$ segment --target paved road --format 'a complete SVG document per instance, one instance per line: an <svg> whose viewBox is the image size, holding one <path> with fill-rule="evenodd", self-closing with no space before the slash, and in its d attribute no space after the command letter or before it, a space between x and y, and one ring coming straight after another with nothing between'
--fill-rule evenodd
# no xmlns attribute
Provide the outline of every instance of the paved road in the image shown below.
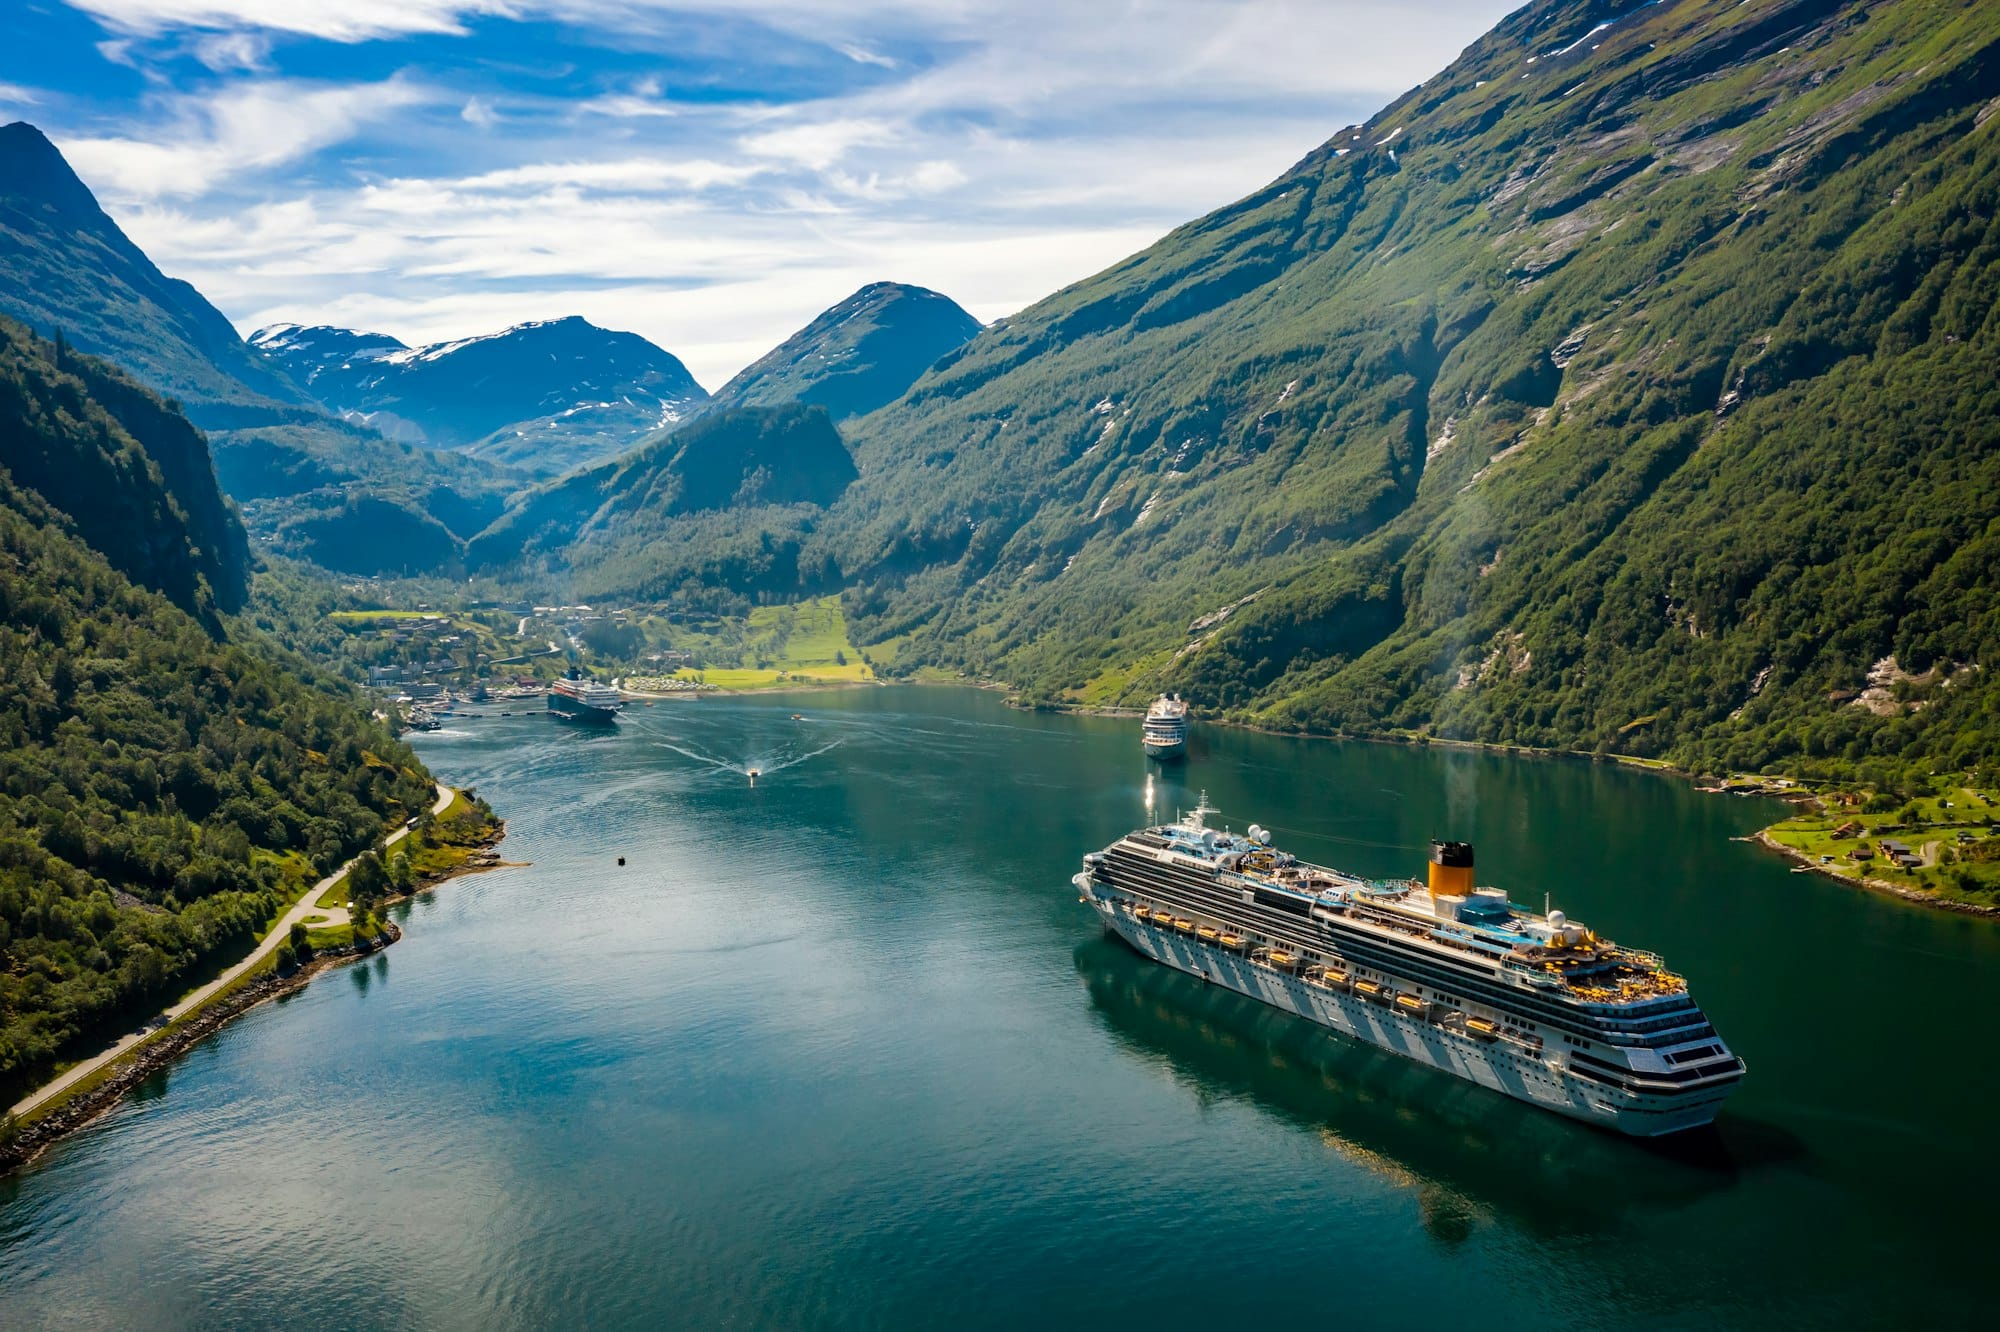
<svg viewBox="0 0 2000 1332"><path fill-rule="evenodd" d="M335 927L349 923L350 915L346 908L324 908L316 905L319 897L348 873L358 856L312 886L278 922L251 953L210 982L188 993L163 1013L171 1021L200 1006L286 942L293 923L304 922L309 929ZM13 1116L24 1116L90 1074L148 1040L166 1025L128 1034L103 1052L78 1064L11 1107ZM433 813L440 816L456 796L455 789L441 785ZM410 832L408 824L388 836L385 845L394 845Z"/></svg>

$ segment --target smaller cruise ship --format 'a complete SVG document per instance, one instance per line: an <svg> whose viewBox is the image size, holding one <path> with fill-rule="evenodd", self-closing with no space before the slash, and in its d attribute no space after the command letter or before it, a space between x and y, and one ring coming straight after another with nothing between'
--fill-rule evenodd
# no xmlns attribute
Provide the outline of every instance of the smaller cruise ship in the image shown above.
<svg viewBox="0 0 2000 1332"><path fill-rule="evenodd" d="M584 677L580 671L572 668L565 677L553 683L547 695L548 710L560 720L595 725L612 725L625 704L618 689Z"/></svg>
<svg viewBox="0 0 2000 1332"><path fill-rule="evenodd" d="M1185 753L1189 723L1187 703L1176 696L1162 694L1149 707L1142 727L1142 741L1145 754L1151 758L1163 760L1182 757Z"/></svg>

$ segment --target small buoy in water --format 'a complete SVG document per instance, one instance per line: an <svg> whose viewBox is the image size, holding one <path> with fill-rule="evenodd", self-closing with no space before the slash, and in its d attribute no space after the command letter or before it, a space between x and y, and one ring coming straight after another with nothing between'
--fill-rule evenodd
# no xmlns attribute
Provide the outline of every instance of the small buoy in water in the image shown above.
<svg viewBox="0 0 2000 1332"><path fill-rule="evenodd" d="M617 858L617 865L623 868L626 864L626 858L622 856Z"/></svg>

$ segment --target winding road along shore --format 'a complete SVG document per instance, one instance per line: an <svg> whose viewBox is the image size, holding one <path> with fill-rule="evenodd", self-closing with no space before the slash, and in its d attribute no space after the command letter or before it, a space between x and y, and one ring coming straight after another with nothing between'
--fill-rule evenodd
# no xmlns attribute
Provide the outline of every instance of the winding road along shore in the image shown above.
<svg viewBox="0 0 2000 1332"><path fill-rule="evenodd" d="M128 1033L99 1054L82 1061L12 1106L8 1112L18 1120L26 1118L79 1082L152 1040L172 1021L193 1012L287 942L292 925L303 922L309 928L328 928L348 924L350 917L346 907L319 907L318 899L348 874L365 850L313 885L277 922L250 953L209 982L189 992L161 1013L166 1021L155 1020L138 1032ZM441 816L457 795L456 789L439 783L433 816ZM385 838L384 847L392 846L406 836L416 824L414 819Z"/></svg>

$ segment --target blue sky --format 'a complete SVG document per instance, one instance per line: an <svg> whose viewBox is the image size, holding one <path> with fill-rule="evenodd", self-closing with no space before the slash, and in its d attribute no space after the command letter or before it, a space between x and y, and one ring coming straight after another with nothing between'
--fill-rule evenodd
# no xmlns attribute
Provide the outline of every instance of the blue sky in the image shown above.
<svg viewBox="0 0 2000 1332"><path fill-rule="evenodd" d="M246 332L275 320L339 323L423 343L571 313L642 334L676 353L709 388L869 280L896 279L944 290L984 320L1003 316L1146 245L1169 228L1254 189L1324 140L1438 69L1513 6L1487 0L698 0L8 0L0 17L0 117L40 124L134 239L170 274L191 280Z"/></svg>

